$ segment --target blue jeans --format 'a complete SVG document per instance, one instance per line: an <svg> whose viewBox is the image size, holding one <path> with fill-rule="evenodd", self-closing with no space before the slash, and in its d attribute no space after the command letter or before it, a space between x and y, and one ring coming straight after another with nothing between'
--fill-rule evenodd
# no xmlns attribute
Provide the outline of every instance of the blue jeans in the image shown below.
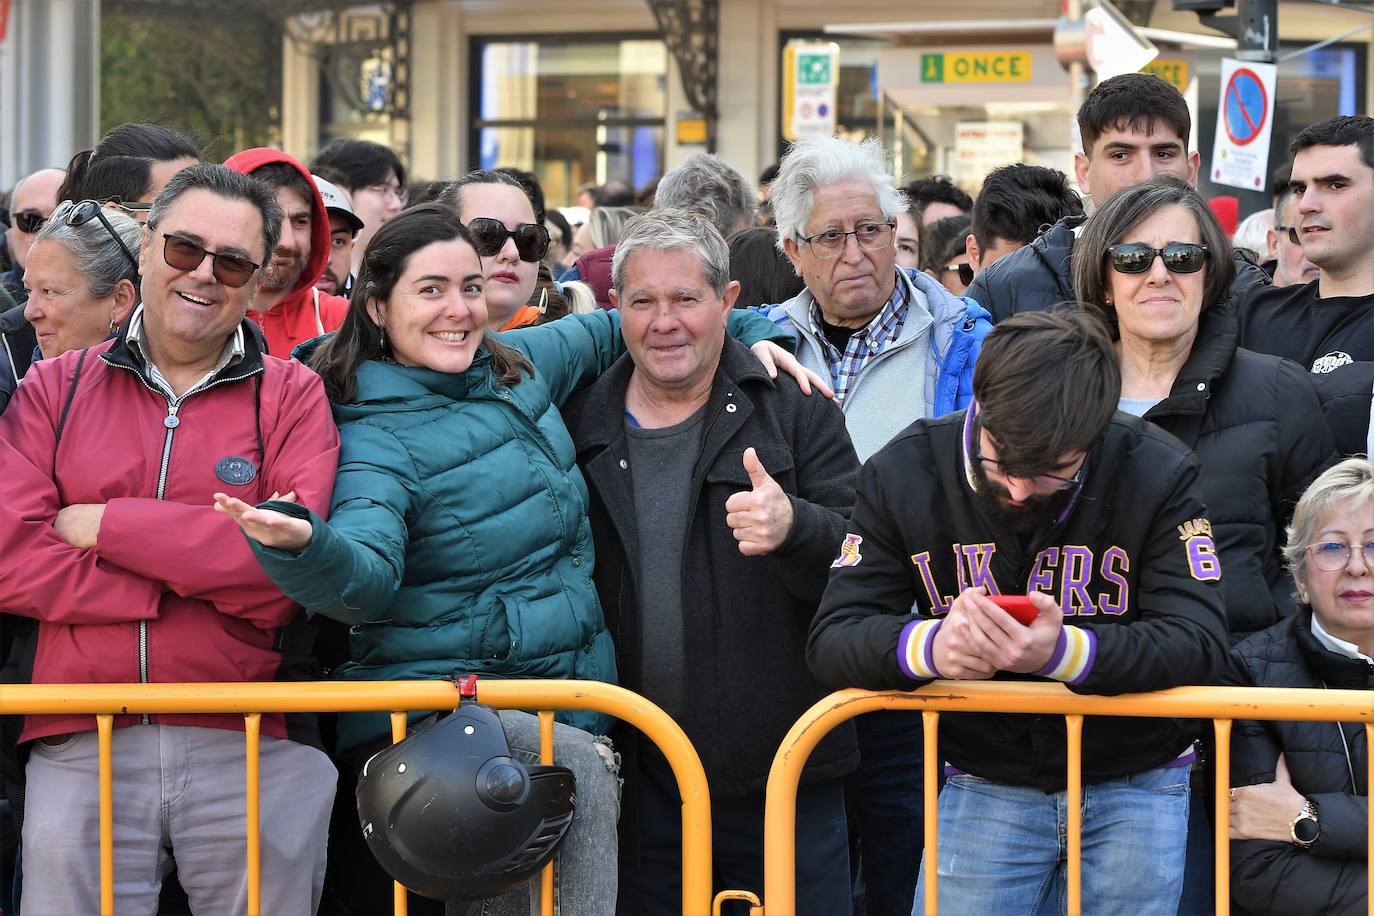
<svg viewBox="0 0 1374 916"><path fill-rule="evenodd" d="M1066 911L1067 819L1066 792L1046 794L1037 788L993 783L969 774L949 778L939 800L939 908L947 916L981 916L993 913L1013 916ZM1189 809L1189 766L1160 768L1083 787L1081 898L1086 913L1130 913L1134 916L1175 916L1182 888ZM925 860L917 886L913 916L924 911Z"/></svg>
<svg viewBox="0 0 1374 916"><path fill-rule="evenodd" d="M845 805L862 881L862 904L867 916L906 916L911 910L923 840L922 733L920 710L898 710L865 714L854 719L861 760L858 770L844 777Z"/></svg>

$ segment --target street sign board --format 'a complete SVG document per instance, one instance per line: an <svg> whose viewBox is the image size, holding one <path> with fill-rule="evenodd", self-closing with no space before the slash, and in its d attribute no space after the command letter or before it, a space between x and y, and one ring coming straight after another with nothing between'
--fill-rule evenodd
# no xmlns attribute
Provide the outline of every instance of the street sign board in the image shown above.
<svg viewBox="0 0 1374 916"><path fill-rule="evenodd" d="M789 41L784 50L784 85L783 134L786 139L793 140L806 136L832 135L836 128L836 109L839 72L839 48L835 42Z"/></svg>
<svg viewBox="0 0 1374 916"><path fill-rule="evenodd" d="M973 51L921 53L920 78L922 83L988 83L1029 82L1032 75L1032 56L1030 51L1004 50L979 50Z"/></svg>
<svg viewBox="0 0 1374 916"><path fill-rule="evenodd" d="M1269 149L1273 123L1274 96L1277 69L1275 65L1224 58L1222 62L1216 133L1211 164L1211 177L1214 182L1249 190L1263 190L1267 182Z"/></svg>
<svg viewBox="0 0 1374 916"><path fill-rule="evenodd" d="M1087 62L1101 81L1121 74L1138 72L1158 55L1158 51L1152 43L1139 34L1131 23L1107 0L1097 0L1097 5L1084 13L1085 33L1085 51Z"/></svg>

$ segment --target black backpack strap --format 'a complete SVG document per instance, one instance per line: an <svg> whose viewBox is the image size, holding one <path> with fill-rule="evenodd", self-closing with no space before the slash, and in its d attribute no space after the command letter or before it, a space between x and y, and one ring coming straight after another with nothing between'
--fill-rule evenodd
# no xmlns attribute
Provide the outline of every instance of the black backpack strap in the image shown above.
<svg viewBox="0 0 1374 916"><path fill-rule="evenodd" d="M69 390L62 409L56 429L56 433L54 445L54 453L61 439L75 395L84 361L88 352L88 348L82 350L78 358Z"/></svg>

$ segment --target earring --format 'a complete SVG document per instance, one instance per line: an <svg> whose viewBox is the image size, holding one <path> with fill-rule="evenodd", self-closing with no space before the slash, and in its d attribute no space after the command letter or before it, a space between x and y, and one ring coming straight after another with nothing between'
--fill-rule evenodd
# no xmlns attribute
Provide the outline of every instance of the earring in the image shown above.
<svg viewBox="0 0 1374 916"><path fill-rule="evenodd" d="M386 351L386 341L385 330L383 326L379 325L378 327L379 337L379 348L384 354Z"/></svg>
<svg viewBox="0 0 1374 916"><path fill-rule="evenodd" d="M1305 604L1309 604L1309 598L1308 593L1304 590L1300 590L1298 594L1298 599L1300 603Z"/></svg>
<svg viewBox="0 0 1374 916"><path fill-rule="evenodd" d="M113 312L110 317L109 328L109 333L114 334L117 329L115 318Z"/></svg>

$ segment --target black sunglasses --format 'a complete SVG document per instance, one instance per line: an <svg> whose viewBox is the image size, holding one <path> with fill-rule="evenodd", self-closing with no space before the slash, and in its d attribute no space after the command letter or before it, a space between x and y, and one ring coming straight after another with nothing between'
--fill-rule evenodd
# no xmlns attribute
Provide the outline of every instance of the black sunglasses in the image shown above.
<svg viewBox="0 0 1374 916"><path fill-rule="evenodd" d="M1172 243L1162 248L1155 248L1142 243L1125 243L1108 247L1108 253L1112 267L1116 272L1128 274L1144 273L1150 269L1156 257L1161 257L1168 272L1182 274L1198 272L1204 265L1209 251L1205 245L1190 243Z"/></svg>
<svg viewBox="0 0 1374 916"><path fill-rule="evenodd" d="M1275 228L1277 233L1286 233L1292 245L1300 245L1299 228L1295 225L1277 226Z"/></svg>
<svg viewBox="0 0 1374 916"><path fill-rule="evenodd" d="M20 231L29 234L33 234L39 231L49 218L36 211L19 211L10 214L12 225Z"/></svg>
<svg viewBox="0 0 1374 916"><path fill-rule="evenodd" d="M53 213L52 220L63 222L72 227L79 227L96 217L129 261L136 276L139 268L138 260L106 217L101 204L94 200L89 199L79 202L65 201Z"/></svg>
<svg viewBox="0 0 1374 916"><path fill-rule="evenodd" d="M538 262L546 255L550 242L550 235L544 226L532 223L521 224L511 231L500 220L479 217L469 221L467 227L473 239L479 257L492 257L500 251L509 237L514 239L519 258L527 262Z"/></svg>
<svg viewBox="0 0 1374 916"><path fill-rule="evenodd" d="M957 273L961 282L964 286L969 286L973 282L974 276L974 270L970 263L961 263L959 264L949 264L943 269L946 271L952 271Z"/></svg>
<svg viewBox="0 0 1374 916"><path fill-rule="evenodd" d="M218 282L229 288L238 288L244 286L261 266L241 256L221 252L215 253L188 239L155 230L165 236L163 257L166 264L180 271L194 271L201 265L208 254L212 259L212 273Z"/></svg>

